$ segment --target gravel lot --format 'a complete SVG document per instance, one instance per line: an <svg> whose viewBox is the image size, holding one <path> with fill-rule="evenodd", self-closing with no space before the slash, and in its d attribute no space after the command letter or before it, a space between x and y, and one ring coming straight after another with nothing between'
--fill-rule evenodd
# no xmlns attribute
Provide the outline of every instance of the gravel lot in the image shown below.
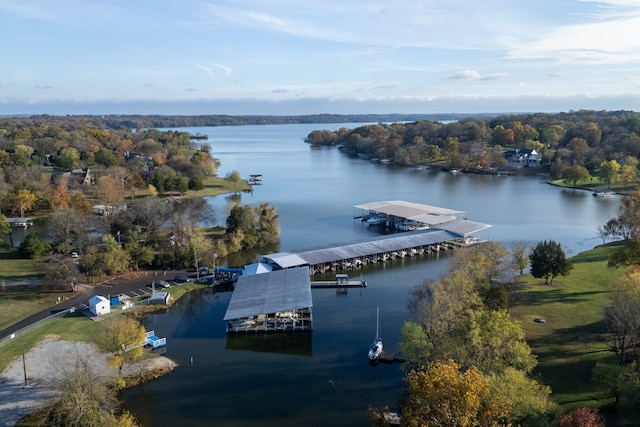
<svg viewBox="0 0 640 427"><path fill-rule="evenodd" d="M37 344L25 357L28 386L25 386L23 361L21 356L17 359L0 374L0 426L13 426L22 417L47 404L48 400L53 396L52 386L58 378L64 375L64 366L74 366L75 361L82 359L88 361L91 368L96 375L107 378L116 378L116 370L110 367L107 360L108 355L100 353L95 345L89 343L66 341L51 339L45 339ZM148 370L165 367L175 368L175 363L166 357L157 357L139 363L135 365L127 366L123 370L123 376L132 375L143 369Z"/></svg>

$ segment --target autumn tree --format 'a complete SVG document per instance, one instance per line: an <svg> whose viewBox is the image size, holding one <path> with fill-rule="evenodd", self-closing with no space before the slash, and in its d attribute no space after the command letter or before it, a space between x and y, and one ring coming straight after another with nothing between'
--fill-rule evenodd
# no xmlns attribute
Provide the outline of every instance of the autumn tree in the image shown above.
<svg viewBox="0 0 640 427"><path fill-rule="evenodd" d="M77 360L57 366L62 372L52 384L56 392L50 404L43 408L38 410L27 417L24 425L53 426L88 426L121 427L134 427L138 425L133 416L126 410L121 410L116 391L112 385L92 369L88 360L79 358Z"/></svg>
<svg viewBox="0 0 640 427"><path fill-rule="evenodd" d="M506 424L511 407L503 396L490 390L487 379L474 367L462 372L460 365L451 360L434 362L425 370L414 370L408 373L404 380L407 386L407 396L402 406L401 417L404 426L432 426L450 427L473 426L486 427Z"/></svg>
<svg viewBox="0 0 640 427"><path fill-rule="evenodd" d="M20 217L24 217L26 212L32 209L37 199L37 197L30 191L26 189L20 189L17 193L14 198L14 203L13 212L17 211L20 213Z"/></svg>
<svg viewBox="0 0 640 427"><path fill-rule="evenodd" d="M598 171L598 175L602 181L606 184L607 188L610 188L611 182L615 181L617 177L620 170L620 164L615 160L609 160L601 163Z"/></svg>
<svg viewBox="0 0 640 427"><path fill-rule="evenodd" d="M121 315L120 316L112 317L102 321L99 326L99 332L96 336L97 342L99 346L103 351L108 352L112 355L111 363L118 371L120 378L124 363L134 361L142 356L144 352L143 346L146 336L145 327L132 317Z"/></svg>
<svg viewBox="0 0 640 427"><path fill-rule="evenodd" d="M551 285L555 277L568 275L570 271L573 267L571 263L567 258L560 244L552 240L546 241L546 240L534 246L529 256L531 267L531 273L534 278L545 278L545 284Z"/></svg>
<svg viewBox="0 0 640 427"><path fill-rule="evenodd" d="M506 367L502 372L490 373L487 377L490 389L495 393L504 396L511 406L511 410L509 415L509 419L514 426L539 426L548 425L548 421L557 410L557 406L551 398L552 393L550 387L540 383L534 379L528 377L526 372L510 367Z"/></svg>
<svg viewBox="0 0 640 427"><path fill-rule="evenodd" d="M585 407L580 407L567 413L562 416L559 422L559 427L605 427L605 419L599 415L598 410Z"/></svg>
<svg viewBox="0 0 640 427"><path fill-rule="evenodd" d="M638 167L639 161L637 157L627 156L624 160L620 168L619 175L625 187L630 183L638 180Z"/></svg>

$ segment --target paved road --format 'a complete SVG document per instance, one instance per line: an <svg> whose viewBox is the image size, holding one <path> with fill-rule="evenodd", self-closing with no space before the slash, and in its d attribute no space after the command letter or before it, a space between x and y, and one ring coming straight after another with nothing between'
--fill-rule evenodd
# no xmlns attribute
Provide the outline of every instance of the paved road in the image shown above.
<svg viewBox="0 0 640 427"><path fill-rule="evenodd" d="M184 270L174 270L170 271L142 271L130 273L112 278L102 283L94 285L88 284L79 285L84 289L81 293L74 297L59 303L18 322L3 330L0 330L0 340L38 321L46 318L54 314L82 304L87 304L89 299L94 295L113 296L122 294L126 294L132 297L151 293L151 284L153 281L166 280L171 280L177 275L187 275L193 273L188 273Z"/></svg>

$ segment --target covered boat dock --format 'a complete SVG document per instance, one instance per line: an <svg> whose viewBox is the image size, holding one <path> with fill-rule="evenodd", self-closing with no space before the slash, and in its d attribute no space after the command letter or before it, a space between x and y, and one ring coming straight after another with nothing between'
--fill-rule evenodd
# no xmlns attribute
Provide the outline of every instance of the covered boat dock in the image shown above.
<svg viewBox="0 0 640 427"><path fill-rule="evenodd" d="M264 274L244 275L239 277L228 307L224 317L227 333L255 332L298 331L312 331L312 300L309 267L299 267L279 270Z"/></svg>
<svg viewBox="0 0 640 427"><path fill-rule="evenodd" d="M381 225L385 227L397 229L403 231L410 231L430 228L450 221L466 219L466 212L423 204L403 201L378 201L354 206L355 212L354 219L360 219L371 225Z"/></svg>
<svg viewBox="0 0 640 427"><path fill-rule="evenodd" d="M339 245L330 245L294 253L277 253L263 256L261 262L272 265L274 270L303 266L309 266L309 274L314 274L332 271L342 271L361 267L365 265L410 256L467 246L480 242L476 234L491 227L489 225L466 220L453 220L438 226L425 230L398 233L368 240Z"/></svg>

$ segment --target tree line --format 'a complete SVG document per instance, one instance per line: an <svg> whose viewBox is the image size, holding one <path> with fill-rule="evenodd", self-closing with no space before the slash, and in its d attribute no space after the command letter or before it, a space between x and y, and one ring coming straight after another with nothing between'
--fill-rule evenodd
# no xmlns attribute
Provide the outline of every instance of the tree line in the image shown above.
<svg viewBox="0 0 640 427"><path fill-rule="evenodd" d="M555 178L565 178L574 183L586 177L583 172L602 177L607 184L618 178L626 184L631 183L637 184L637 158L640 154L640 113L629 111L590 111L586 110L568 113L503 115L491 118L466 118L448 123L426 120L404 123L364 125L353 129L342 128L336 131L318 130L311 132L306 140L313 145L340 145L347 154L370 158L386 159L398 165L405 166L437 164L453 168L462 168L472 171L485 171L495 169L504 169L507 165L507 151L535 150L541 155L543 169ZM619 171L626 164L627 171Z"/></svg>
<svg viewBox="0 0 640 427"><path fill-rule="evenodd" d="M534 277L545 278L549 284L555 276L568 274L571 266L559 245L552 241L544 241L531 248L520 242L509 250L494 241L456 251L449 272L440 280L422 283L411 290L408 305L411 317L402 327L400 351L406 359L405 392L400 402L400 417L404 426L517 426L604 427L605 423L598 411L582 407L563 413L551 399L551 389L540 382L532 373L538 362L526 341L521 323L511 318L508 309L517 292L520 274L531 264ZM375 425L389 425L383 414L385 410L371 410L371 418Z"/></svg>

